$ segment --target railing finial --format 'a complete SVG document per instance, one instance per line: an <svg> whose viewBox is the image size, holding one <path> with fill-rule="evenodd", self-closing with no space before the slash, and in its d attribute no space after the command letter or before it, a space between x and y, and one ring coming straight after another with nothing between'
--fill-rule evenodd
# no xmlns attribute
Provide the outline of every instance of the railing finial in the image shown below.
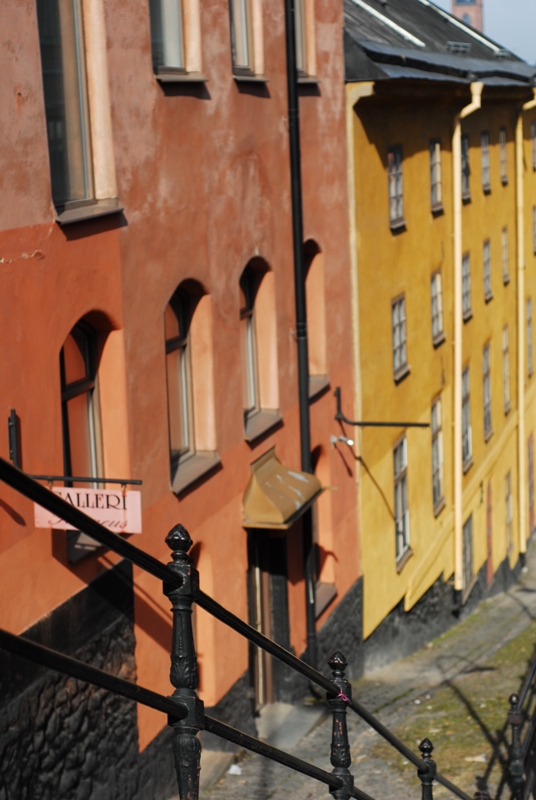
<svg viewBox="0 0 536 800"><path fill-rule="evenodd" d="M354 784L353 777L350 772L351 756L347 728L347 705L351 697L351 684L346 680L345 671L348 662L340 651L336 651L331 657L328 662L333 674L333 682L339 689L338 695L327 694L328 702L332 709L333 719L331 750L330 760L333 767L332 773L343 780L343 786L339 789L330 789L330 792L335 800L348 800L352 795Z"/></svg>
<svg viewBox="0 0 536 800"><path fill-rule="evenodd" d="M423 761L422 768L418 769L418 776L421 781L422 787L422 800L433 800L433 784L436 774L436 763L431 757L434 747L432 743L428 738L424 738L419 745L419 749L421 752Z"/></svg>
<svg viewBox="0 0 536 800"><path fill-rule="evenodd" d="M164 593L171 599L173 616L173 628L171 662L171 682L175 689L173 697L182 701L188 707L188 716L182 720L170 717L168 722L175 730L173 748L180 796L181 800L197 800L199 795L199 780L201 745L196 733L204 727L204 708L196 693L198 685L198 668L193 635L192 618L192 606L199 581L198 571L192 564L188 551L192 545L192 539L184 526L177 524L167 535L166 542L172 551L172 562L167 566L183 579L179 589L164 583Z"/></svg>
<svg viewBox="0 0 536 800"><path fill-rule="evenodd" d="M519 706L519 696L514 693L509 697L510 709L508 713L508 721L512 730L512 738L510 750L510 771L512 782L513 793L516 800L522 800L524 796L525 786L525 777L524 762L520 737L522 722L522 710Z"/></svg>

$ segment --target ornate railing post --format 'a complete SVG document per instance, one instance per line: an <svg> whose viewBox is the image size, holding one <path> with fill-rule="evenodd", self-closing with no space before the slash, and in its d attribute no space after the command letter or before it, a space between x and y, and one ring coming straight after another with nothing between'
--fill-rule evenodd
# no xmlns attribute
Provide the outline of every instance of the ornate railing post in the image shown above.
<svg viewBox="0 0 536 800"><path fill-rule="evenodd" d="M510 750L510 773L512 781L512 787L514 795L517 800L522 800L524 793L525 784L524 765L520 735L522 720L522 711L519 707L519 698L517 694L512 694L509 699L510 705L510 709L508 713L508 722L511 726L512 730L512 740Z"/></svg>
<svg viewBox="0 0 536 800"><path fill-rule="evenodd" d="M340 651L336 651L329 660L328 664L332 670L333 682L339 689L339 695L327 695L328 702L332 710L333 718L332 736L330 760L333 767L332 773L343 780L343 786L339 789L330 789L330 792L335 800L349 800L354 784L353 777L349 771L351 759L347 728L347 709L346 705L351 695L351 684L346 680L344 671L347 665L346 659Z"/></svg>
<svg viewBox="0 0 536 800"><path fill-rule="evenodd" d="M168 566L182 578L182 585L178 589L164 583L164 592L169 598L172 604L173 620L173 631L171 661L171 682L175 689L173 697L181 700L189 708L189 714L183 721L169 717L169 723L174 728L175 734L173 746L179 792L181 800L197 800L199 793L199 781L201 745L196 733L204 727L204 708L196 693L198 685L198 671L191 616L194 593L198 585L198 572L191 562L188 552L192 544L188 531L180 524L171 529L165 541L172 551L172 561Z"/></svg>
<svg viewBox="0 0 536 800"><path fill-rule="evenodd" d="M427 738L422 740L419 746L422 756L423 761L422 768L418 768L418 776L422 785L422 800L433 800L433 784L436 774L436 763L431 757L434 747L431 741Z"/></svg>

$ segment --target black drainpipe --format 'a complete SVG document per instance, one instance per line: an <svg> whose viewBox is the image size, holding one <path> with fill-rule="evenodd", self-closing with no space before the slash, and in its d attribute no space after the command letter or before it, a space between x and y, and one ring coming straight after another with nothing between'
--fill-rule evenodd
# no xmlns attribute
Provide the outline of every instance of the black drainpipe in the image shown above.
<svg viewBox="0 0 536 800"><path fill-rule="evenodd" d="M294 0L285 0L286 53L287 63L288 113L292 216L296 317L296 337L297 343L301 462L302 471L312 473L309 401L308 346L305 282L305 269L303 245L303 223L298 90L298 79L296 63L295 13ZM307 652L307 659L311 666L317 667L317 644L315 610L314 557L312 534L312 510L307 510L302 519L303 528L304 570L306 597Z"/></svg>

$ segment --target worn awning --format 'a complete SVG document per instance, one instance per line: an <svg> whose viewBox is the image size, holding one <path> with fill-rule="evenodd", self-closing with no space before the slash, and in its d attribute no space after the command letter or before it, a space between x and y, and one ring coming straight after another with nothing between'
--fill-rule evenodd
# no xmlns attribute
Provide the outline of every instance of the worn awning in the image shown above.
<svg viewBox="0 0 536 800"><path fill-rule="evenodd" d="M322 491L322 486L314 475L289 469L282 464L276 456L274 447L251 465L251 477L243 498L244 527L286 530L309 508L315 499Z"/></svg>

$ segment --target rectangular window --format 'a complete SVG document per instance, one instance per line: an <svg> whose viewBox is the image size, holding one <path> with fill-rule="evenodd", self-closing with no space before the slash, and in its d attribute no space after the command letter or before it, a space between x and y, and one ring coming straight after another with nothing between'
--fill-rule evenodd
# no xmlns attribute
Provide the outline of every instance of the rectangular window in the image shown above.
<svg viewBox="0 0 536 800"><path fill-rule="evenodd" d="M443 208L442 189L441 150L441 146L439 140L432 140L429 145L430 155L430 176L431 198L431 205L432 211L441 209Z"/></svg>
<svg viewBox="0 0 536 800"><path fill-rule="evenodd" d="M408 369L407 358L406 333L406 325L405 296L401 296L392 302L392 336L393 358L393 368L395 380L405 374Z"/></svg>
<svg viewBox="0 0 536 800"><path fill-rule="evenodd" d="M504 186L508 183L507 162L507 141L506 128L502 127L499 132L500 156L500 163L501 181Z"/></svg>
<svg viewBox="0 0 536 800"><path fill-rule="evenodd" d="M467 591L471 586L473 578L473 536L472 515L470 515L463 526L463 561L464 583L464 590Z"/></svg>
<svg viewBox="0 0 536 800"><path fill-rule="evenodd" d="M409 519L407 483L407 443L405 435L393 451L394 463L394 478L395 512L396 558L398 561L409 548Z"/></svg>
<svg viewBox="0 0 536 800"><path fill-rule="evenodd" d="M469 253L463 254L462 263L462 312L465 320L469 319L472 315L471 300L471 285L470 262L470 257Z"/></svg>
<svg viewBox="0 0 536 800"><path fill-rule="evenodd" d="M63 210L69 203L84 204L93 201L94 197L92 154L90 132L83 20L81 0L39 0L37 5L46 119L53 201L59 211Z"/></svg>
<svg viewBox="0 0 536 800"><path fill-rule="evenodd" d="M493 296L492 287L491 264L491 253L490 240L488 239L484 241L483 250L483 265L484 287L484 297L487 303Z"/></svg>
<svg viewBox="0 0 536 800"><path fill-rule="evenodd" d="M535 172L536 170L536 122L532 122L530 126L531 147L532 161L532 167Z"/></svg>
<svg viewBox="0 0 536 800"><path fill-rule="evenodd" d="M490 344L488 343L484 346L483 353L483 403L484 425L484 434L486 441L493 433L492 427L491 404L491 371Z"/></svg>
<svg viewBox="0 0 536 800"><path fill-rule="evenodd" d="M403 193L402 158L402 146L395 146L388 151L388 177L389 199L389 217L391 226L399 226L404 224Z"/></svg>
<svg viewBox="0 0 536 800"><path fill-rule="evenodd" d="M466 201L470 199L470 171L469 148L469 135L463 134L461 140L461 157L462 179L462 198Z"/></svg>
<svg viewBox="0 0 536 800"><path fill-rule="evenodd" d="M150 14L153 67L157 75L161 70L170 69L186 72L186 66L184 42L184 20L183 9L181 0L149 0Z"/></svg>
<svg viewBox="0 0 536 800"><path fill-rule="evenodd" d="M251 0L230 0L231 27L233 65L233 71L237 74L253 74L254 70L253 43L252 18Z"/></svg>
<svg viewBox="0 0 536 800"><path fill-rule="evenodd" d="M178 290L166 308L164 318L168 405L171 471L172 481L180 462L195 454L192 385L190 345L189 341L190 315L190 304L188 296Z"/></svg>
<svg viewBox="0 0 536 800"><path fill-rule="evenodd" d="M507 552L511 551L512 543L512 533L513 511L513 500L511 488L511 473L509 470L505 477L505 535Z"/></svg>
<svg viewBox="0 0 536 800"><path fill-rule="evenodd" d="M509 273L509 246L508 231L507 227L503 227L501 234L501 251L502 265L503 283L505 284L509 283L510 278Z"/></svg>
<svg viewBox="0 0 536 800"><path fill-rule="evenodd" d="M470 465L472 461L472 434L470 408L470 377L469 366L463 370L462 377L462 453L464 468L467 469Z"/></svg>
<svg viewBox="0 0 536 800"><path fill-rule="evenodd" d="M530 434L528 441L528 489L529 511L529 535L531 535L534 529L534 501L535 495L534 472L534 445L533 434Z"/></svg>
<svg viewBox="0 0 536 800"><path fill-rule="evenodd" d="M532 313L532 303L531 298L528 298L526 302L527 332L527 364L528 376L531 377L534 371L533 362L533 346Z"/></svg>
<svg viewBox="0 0 536 800"><path fill-rule="evenodd" d="M510 389L510 372L509 349L509 333L508 324L503 328L502 341L503 369L503 386L504 408L505 414L508 414L511 408Z"/></svg>
<svg viewBox="0 0 536 800"><path fill-rule="evenodd" d="M443 317L442 279L442 275L440 269L432 274L431 281L431 297L432 319L432 336L434 345L439 343L444 340Z"/></svg>
<svg viewBox="0 0 536 800"><path fill-rule="evenodd" d="M308 71L307 68L307 47L306 24L306 13L305 0L295 0L295 26L296 48L296 66L299 75L306 75Z"/></svg>
<svg viewBox="0 0 536 800"><path fill-rule="evenodd" d="M489 134L486 130L481 135L481 153L482 175L482 185L485 192L489 192L491 188L490 177L490 157Z"/></svg>
<svg viewBox="0 0 536 800"><path fill-rule="evenodd" d="M438 513L443 504L443 446L442 423L442 404L440 396L432 405L431 418L432 446L432 477L433 497L434 511Z"/></svg>

